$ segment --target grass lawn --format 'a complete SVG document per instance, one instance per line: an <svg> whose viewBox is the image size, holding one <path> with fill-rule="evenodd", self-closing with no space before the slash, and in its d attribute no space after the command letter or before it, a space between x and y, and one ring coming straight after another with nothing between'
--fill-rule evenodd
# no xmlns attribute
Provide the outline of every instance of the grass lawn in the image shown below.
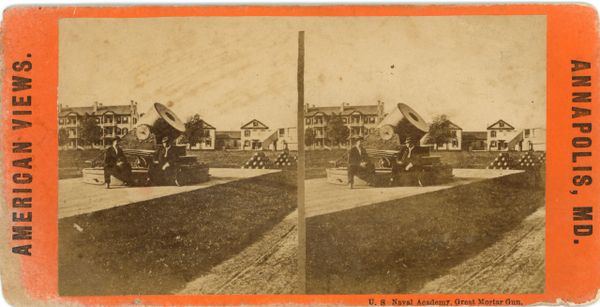
<svg viewBox="0 0 600 307"><path fill-rule="evenodd" d="M505 233L518 225L526 217L545 204L544 188L531 188L506 182L501 179L495 179L434 193L428 193L406 198L310 218L306 222L307 239L306 288L308 293L409 293L417 291L428 281L446 274L448 270L475 255L495 242Z"/></svg>
<svg viewBox="0 0 600 307"><path fill-rule="evenodd" d="M87 149L85 150L65 150L59 152L59 179L73 178L82 176L81 169L91 166L84 161L94 159L104 153L99 149ZM209 167L222 168L240 168L254 153L254 151L188 151L186 154L198 156L200 161L208 163ZM264 151L266 155L271 161L275 161L276 157L282 152ZM293 155L297 156L297 152L289 152Z"/></svg>
<svg viewBox="0 0 600 307"><path fill-rule="evenodd" d="M67 218L59 220L59 295L96 295L163 294L182 289L186 283L209 271L212 267L237 254L270 229L297 207L296 171L284 171L254 178L237 181L208 188ZM226 163L235 163L232 155Z"/></svg>

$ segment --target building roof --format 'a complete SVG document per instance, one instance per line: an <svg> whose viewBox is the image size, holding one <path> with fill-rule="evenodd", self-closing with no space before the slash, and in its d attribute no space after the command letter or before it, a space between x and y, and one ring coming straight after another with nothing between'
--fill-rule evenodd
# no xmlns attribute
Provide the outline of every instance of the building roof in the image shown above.
<svg viewBox="0 0 600 307"><path fill-rule="evenodd" d="M263 123L255 119L253 119L241 127L240 129L268 129L268 126L267 126Z"/></svg>
<svg viewBox="0 0 600 307"><path fill-rule="evenodd" d="M462 128L451 121L449 119L448 121L450 125L449 125L451 129L460 130L462 130Z"/></svg>
<svg viewBox="0 0 600 307"><path fill-rule="evenodd" d="M358 112L364 114L378 114L378 105L360 105L356 106L350 105L344 105L344 111L341 110L341 106L312 107L309 107L306 113L305 112L305 117L311 117L317 115L318 113L322 113L327 115L331 115L333 113L345 115L349 115L355 112Z"/></svg>
<svg viewBox="0 0 600 307"><path fill-rule="evenodd" d="M501 119L486 128L489 130L502 129L506 129L511 130L516 129L511 125L509 124L505 121ZM503 127L499 127L502 125L503 125Z"/></svg>
<svg viewBox="0 0 600 307"><path fill-rule="evenodd" d="M241 139L241 131L216 131L215 136L216 138L227 139Z"/></svg>
<svg viewBox="0 0 600 307"><path fill-rule="evenodd" d="M207 123L206 121L202 120L203 125L203 129L216 129L215 127Z"/></svg>
<svg viewBox="0 0 600 307"><path fill-rule="evenodd" d="M96 112L94 112L94 106L82 107L63 107L60 111L58 115L59 117L63 117L68 115L72 113L75 113L81 116L85 115L86 113L90 115L102 115L107 112L112 112L116 114L127 115L131 115L131 105L99 105Z"/></svg>
<svg viewBox="0 0 600 307"><path fill-rule="evenodd" d="M467 140L486 140L487 138L487 132L485 131L463 131L462 134L462 139L466 141Z"/></svg>

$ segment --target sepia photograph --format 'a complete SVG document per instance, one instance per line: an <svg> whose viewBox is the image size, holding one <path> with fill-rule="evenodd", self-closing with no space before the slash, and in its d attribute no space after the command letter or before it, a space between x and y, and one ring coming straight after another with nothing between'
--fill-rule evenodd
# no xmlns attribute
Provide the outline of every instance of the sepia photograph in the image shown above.
<svg viewBox="0 0 600 307"><path fill-rule="evenodd" d="M298 132L297 123L298 32L289 28L271 28L260 18L173 17L169 18L79 18L59 20L58 144L59 148L58 254L59 294L66 296L181 294L292 294L299 292L297 262L298 253L297 202Z"/></svg>
<svg viewBox="0 0 600 307"><path fill-rule="evenodd" d="M543 293L545 285L545 165L546 139L546 16L443 16L332 18L306 30L306 92L304 108L306 259L306 292L310 294L426 293Z"/></svg>

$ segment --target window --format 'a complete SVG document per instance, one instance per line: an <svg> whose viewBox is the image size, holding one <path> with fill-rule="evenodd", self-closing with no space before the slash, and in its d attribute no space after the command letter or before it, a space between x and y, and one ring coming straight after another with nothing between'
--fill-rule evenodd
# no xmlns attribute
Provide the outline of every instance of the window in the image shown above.
<svg viewBox="0 0 600 307"><path fill-rule="evenodd" d="M457 131L455 130L451 130L451 136L453 137L457 137Z"/></svg>
<svg viewBox="0 0 600 307"><path fill-rule="evenodd" d="M253 121L253 126L256 127L258 126L258 122L257 121Z"/></svg>
<svg viewBox="0 0 600 307"><path fill-rule="evenodd" d="M205 141L205 145L210 147L211 145L212 147L211 139L206 139Z"/></svg>
<svg viewBox="0 0 600 307"><path fill-rule="evenodd" d="M127 116L123 116L122 119L122 123L127 124L125 123L129 123L128 122L129 117Z"/></svg>
<svg viewBox="0 0 600 307"><path fill-rule="evenodd" d="M97 124L100 124L100 119L101 118L97 117L96 116L95 121Z"/></svg>
<svg viewBox="0 0 600 307"><path fill-rule="evenodd" d="M249 130L244 130L244 135L245 137L249 137L251 133L251 131Z"/></svg>
<svg viewBox="0 0 600 307"><path fill-rule="evenodd" d="M116 129L116 133L117 135L121 134L121 129L119 127L116 127L115 131Z"/></svg>
<svg viewBox="0 0 600 307"><path fill-rule="evenodd" d="M249 147L250 145L250 141L246 140L244 143L244 147Z"/></svg>
<svg viewBox="0 0 600 307"><path fill-rule="evenodd" d="M524 137L526 138L530 136L530 129L525 129L524 132Z"/></svg>
<svg viewBox="0 0 600 307"><path fill-rule="evenodd" d="M128 133L128 129L127 128L123 128L122 130L122 134L124 135Z"/></svg>
<svg viewBox="0 0 600 307"><path fill-rule="evenodd" d="M122 117L118 116L116 118L116 123L119 124L121 123L121 118Z"/></svg>
<svg viewBox="0 0 600 307"><path fill-rule="evenodd" d="M206 137L210 137L210 131L209 129L205 129L204 131L203 129L203 136Z"/></svg>
<svg viewBox="0 0 600 307"><path fill-rule="evenodd" d="M306 118L305 121L306 124L310 124L311 123L311 119L310 118Z"/></svg>
<svg viewBox="0 0 600 307"><path fill-rule="evenodd" d="M373 115L371 118L370 116L370 123L375 123L376 119Z"/></svg>
<svg viewBox="0 0 600 307"><path fill-rule="evenodd" d="M343 123L346 124L347 124L348 120L345 116L344 118L342 118Z"/></svg>
<svg viewBox="0 0 600 307"><path fill-rule="evenodd" d="M136 124L137 122L137 118L133 118L133 124Z"/></svg>
<svg viewBox="0 0 600 307"><path fill-rule="evenodd" d="M490 146L492 147L496 147L497 146L497 142L495 141L491 141Z"/></svg>
<svg viewBox="0 0 600 307"><path fill-rule="evenodd" d="M504 127L504 122L500 122L499 125L500 127Z"/></svg>
<svg viewBox="0 0 600 307"><path fill-rule="evenodd" d="M496 131L491 131L490 134L491 137L496 137ZM494 146L496 145L491 145Z"/></svg>
<svg viewBox="0 0 600 307"><path fill-rule="evenodd" d="M458 142L455 138L453 141L452 139L452 147L457 148L458 146Z"/></svg>
<svg viewBox="0 0 600 307"><path fill-rule="evenodd" d="M285 130L284 128L280 128L279 131L279 136L282 137L285 135Z"/></svg>

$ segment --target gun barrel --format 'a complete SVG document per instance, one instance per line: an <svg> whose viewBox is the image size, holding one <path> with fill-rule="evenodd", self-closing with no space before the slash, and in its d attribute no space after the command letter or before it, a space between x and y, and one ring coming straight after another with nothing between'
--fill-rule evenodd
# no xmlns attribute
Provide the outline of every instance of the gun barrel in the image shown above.
<svg viewBox="0 0 600 307"><path fill-rule="evenodd" d="M153 134L160 137L167 136L172 137L173 139L185 132L185 125L174 112L162 104L158 103L154 103L152 107L141 117L136 126L136 137L140 140L146 140ZM160 139L156 139L159 143Z"/></svg>
<svg viewBox="0 0 600 307"><path fill-rule="evenodd" d="M424 119L413 109L407 105L399 102L396 107L379 123L377 127L379 130L380 137L384 140L390 140L394 135L398 135L403 143L405 138L409 136L416 139L420 139L428 132L429 128Z"/></svg>

